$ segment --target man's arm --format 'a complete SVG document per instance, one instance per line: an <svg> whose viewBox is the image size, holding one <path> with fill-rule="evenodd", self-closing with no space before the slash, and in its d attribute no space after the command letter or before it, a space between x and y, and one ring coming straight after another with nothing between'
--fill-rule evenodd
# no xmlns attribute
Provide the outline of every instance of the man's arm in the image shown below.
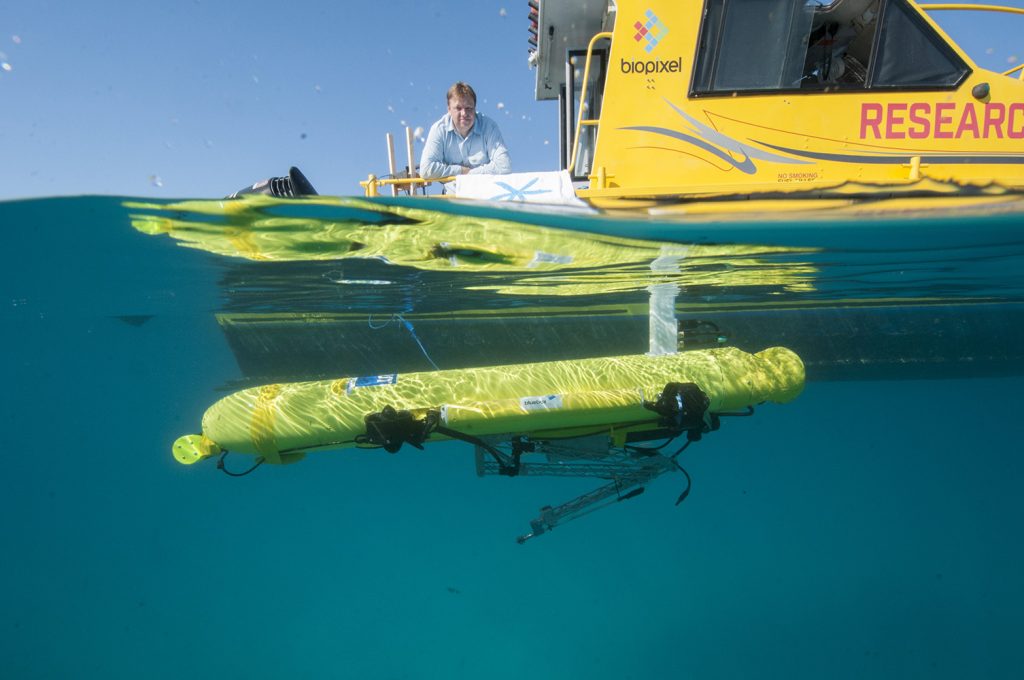
<svg viewBox="0 0 1024 680"><path fill-rule="evenodd" d="M449 164L444 161L444 133L439 122L435 123L429 130L421 156L419 171L420 176L425 179L433 179L461 174L463 170L462 166Z"/></svg>
<svg viewBox="0 0 1024 680"><path fill-rule="evenodd" d="M488 152L489 162L469 170L469 174L507 174L511 172L511 162L509 153L497 124L488 120L489 124L484 131L484 146Z"/></svg>

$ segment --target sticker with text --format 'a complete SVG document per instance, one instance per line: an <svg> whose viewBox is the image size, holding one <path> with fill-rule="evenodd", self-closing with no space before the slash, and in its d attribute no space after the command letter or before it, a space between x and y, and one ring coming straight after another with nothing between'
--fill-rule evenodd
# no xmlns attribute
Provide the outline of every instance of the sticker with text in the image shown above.
<svg viewBox="0 0 1024 680"><path fill-rule="evenodd" d="M562 395L548 395L546 396L541 396L521 397L520 402L521 408L526 411L534 411L556 409L562 408L563 404Z"/></svg>

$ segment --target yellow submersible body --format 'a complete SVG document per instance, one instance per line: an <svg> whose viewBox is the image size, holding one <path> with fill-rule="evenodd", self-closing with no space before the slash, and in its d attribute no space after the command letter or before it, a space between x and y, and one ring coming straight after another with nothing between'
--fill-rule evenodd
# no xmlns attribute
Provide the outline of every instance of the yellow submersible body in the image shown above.
<svg viewBox="0 0 1024 680"><path fill-rule="evenodd" d="M341 378L333 380L268 385L242 390L215 402L204 414L201 435L183 435L172 448L177 461L187 464L227 451L257 455L270 464L292 463L309 451L360 446L381 447L393 452L404 441L416 445L444 439L503 435L568 438L607 433L611 446L622 446L628 435L664 428L667 416L653 405L672 401L667 384L695 385L702 397L701 417L743 409L767 401L783 403L794 399L804 387L804 367L796 353L778 346L753 354L727 347L659 356L638 355L414 373ZM405 430L394 436L395 413Z"/></svg>

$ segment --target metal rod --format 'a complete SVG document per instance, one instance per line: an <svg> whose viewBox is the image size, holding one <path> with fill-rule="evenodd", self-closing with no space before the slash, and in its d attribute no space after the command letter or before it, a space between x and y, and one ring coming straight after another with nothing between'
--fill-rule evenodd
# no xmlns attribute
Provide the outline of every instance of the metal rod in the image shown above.
<svg viewBox="0 0 1024 680"><path fill-rule="evenodd" d="M390 177L395 177L395 162L394 143L392 133L386 133L386 137L388 156L388 166ZM392 196L397 196L398 190L397 185L392 184L391 187Z"/></svg>
<svg viewBox="0 0 1024 680"><path fill-rule="evenodd" d="M410 127L406 127L407 148L408 156L408 176L411 180L415 175L414 146L414 139L412 130ZM413 184L409 184L409 190L410 196L416 192Z"/></svg>

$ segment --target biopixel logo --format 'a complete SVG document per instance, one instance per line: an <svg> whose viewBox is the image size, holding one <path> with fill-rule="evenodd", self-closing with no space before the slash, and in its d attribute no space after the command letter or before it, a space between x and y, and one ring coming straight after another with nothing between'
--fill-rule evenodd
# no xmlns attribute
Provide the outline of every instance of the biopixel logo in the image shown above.
<svg viewBox="0 0 1024 680"><path fill-rule="evenodd" d="M636 21L634 27L637 31L634 37L637 43L643 43L644 49L649 55L668 33L668 27L649 9L645 13L646 22ZM682 57L670 60L641 60L629 61L621 59L620 68L623 74L634 74L647 75L659 73L677 73L682 71Z"/></svg>
<svg viewBox="0 0 1024 680"><path fill-rule="evenodd" d="M645 14L646 18L644 22L639 21L635 22L634 26L637 31L634 38L638 43L642 41L646 40L646 44L644 48L647 53L651 53L662 39L667 35L668 29L662 21L656 16L652 10L648 9Z"/></svg>

